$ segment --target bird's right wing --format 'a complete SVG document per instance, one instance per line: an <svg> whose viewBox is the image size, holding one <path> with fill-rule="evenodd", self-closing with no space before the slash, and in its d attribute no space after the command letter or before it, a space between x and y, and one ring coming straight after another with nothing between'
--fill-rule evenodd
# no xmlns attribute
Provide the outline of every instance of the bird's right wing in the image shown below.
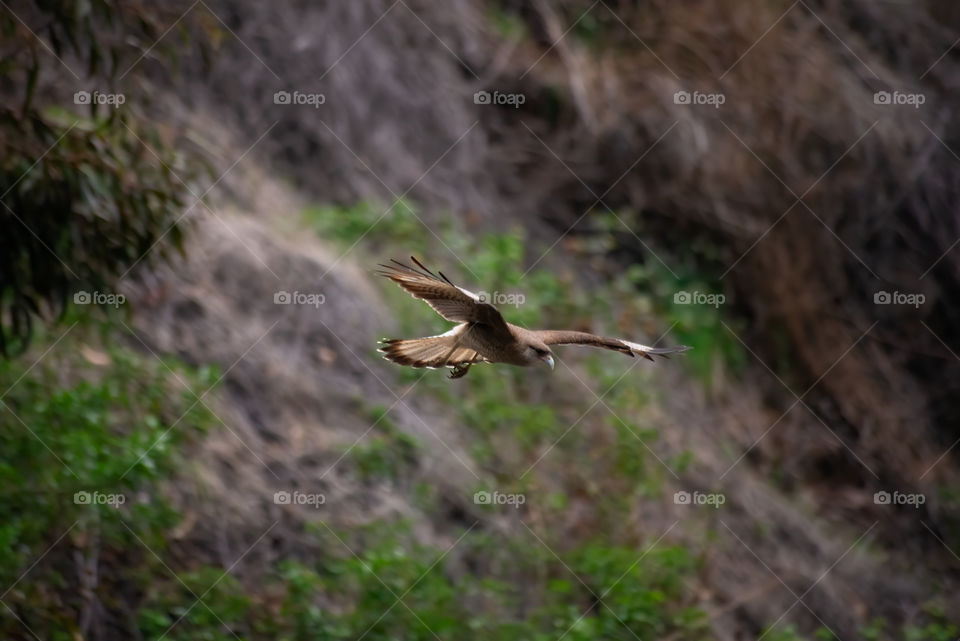
<svg viewBox="0 0 960 641"><path fill-rule="evenodd" d="M687 346L680 346L664 348L655 348L620 339L604 337L580 331L554 330L539 330L534 333L547 345L560 344L578 344L606 348L633 356L638 355L654 361L652 354L667 358L669 354L680 353L691 349Z"/></svg>
<svg viewBox="0 0 960 641"><path fill-rule="evenodd" d="M477 323L487 325L506 336L510 335L507 325L497 308L488 303L481 301L479 296L456 286L441 272L438 277L420 263L416 258L410 257L419 269L392 260L393 265L380 265L381 269L377 273L395 282L414 297L425 301L439 314L445 319L456 322Z"/></svg>

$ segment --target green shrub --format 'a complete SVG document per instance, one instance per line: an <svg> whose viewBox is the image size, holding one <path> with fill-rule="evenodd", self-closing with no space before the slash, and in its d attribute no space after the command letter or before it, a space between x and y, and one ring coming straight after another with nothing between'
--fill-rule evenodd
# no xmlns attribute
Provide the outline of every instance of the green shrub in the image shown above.
<svg viewBox="0 0 960 641"><path fill-rule="evenodd" d="M0 82L5 88L4 100L0 100L0 356L25 350L36 318L64 311L72 293L85 288L109 291L111 282L145 257L150 260L162 257L169 247L180 248L182 229L180 222L188 199L186 184L198 174L200 165L163 143L135 104L137 93L114 86L123 65L133 65L147 48L152 49L167 26L168 13L188 19L176 21L181 31L190 31L202 9L183 16L187 7L177 0L154 9L115 0L83 2L56 0L10 10L6 5L0 10L0 30L5 44L0 56ZM60 65L64 57L86 66L73 90L87 93L85 107L72 91L63 91L62 85L73 80ZM98 104L91 98L100 92L124 96L123 105ZM197 37L192 44L205 47L205 38ZM131 84L138 74L132 72L126 81Z"/></svg>
<svg viewBox="0 0 960 641"><path fill-rule="evenodd" d="M13 361L0 361L0 537L0 584L17 586L3 600L36 634L71 628L87 597L78 587L79 576L74 554L100 559L100 596L117 594L112 590L129 579L135 567L153 568L157 563L149 549L161 553L166 547L166 533L177 523L177 516L164 499L158 486L172 475L182 457L181 447L213 424L209 413L184 383L200 394L216 381L214 370L190 371L173 361L160 362L121 347L99 344L97 328L82 323L68 331L55 350L31 352ZM24 627L5 610L0 611L0 637L19 637ZM104 607L121 609L121 605L108 599Z"/></svg>

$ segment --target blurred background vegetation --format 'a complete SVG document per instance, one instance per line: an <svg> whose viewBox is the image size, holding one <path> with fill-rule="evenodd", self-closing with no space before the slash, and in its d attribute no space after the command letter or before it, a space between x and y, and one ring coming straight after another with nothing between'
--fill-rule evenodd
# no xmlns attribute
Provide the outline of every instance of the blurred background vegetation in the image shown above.
<svg viewBox="0 0 960 641"><path fill-rule="evenodd" d="M2 4L0 23L0 637L14 639L955 639L960 635L958 438L960 226L960 128L957 124L960 12L950 3L801 2L705 3L578 1L270 3L174 2L157 6L95 0ZM412 254L471 290L523 295L522 304L502 306L507 320L526 327L568 327L695 347L681 358L655 364L567 348L554 373L479 366L457 382L438 372L396 368L379 360L377 338L437 334L447 325L428 308L371 275L375 263ZM720 507L678 504L676 492L723 493ZM278 305L282 291L323 295L318 305ZM477 503L477 492L521 495L522 506ZM678 103L677 92L723 95L720 106ZM920 506L877 502L881 492L924 498ZM484 104L483 91L523 96L521 104ZM918 305L882 304L884 292L922 298ZM285 492L324 497L319 505L280 501ZM878 101L884 93L924 97L920 105ZM683 294L710 296L718 304L689 304Z"/></svg>

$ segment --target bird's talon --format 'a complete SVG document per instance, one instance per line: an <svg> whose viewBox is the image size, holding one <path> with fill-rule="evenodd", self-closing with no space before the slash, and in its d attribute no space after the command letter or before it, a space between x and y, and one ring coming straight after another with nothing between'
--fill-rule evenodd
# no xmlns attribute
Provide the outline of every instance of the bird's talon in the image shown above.
<svg viewBox="0 0 960 641"><path fill-rule="evenodd" d="M466 375L470 367L471 363L459 363L454 366L449 376L450 379L454 379L462 377Z"/></svg>

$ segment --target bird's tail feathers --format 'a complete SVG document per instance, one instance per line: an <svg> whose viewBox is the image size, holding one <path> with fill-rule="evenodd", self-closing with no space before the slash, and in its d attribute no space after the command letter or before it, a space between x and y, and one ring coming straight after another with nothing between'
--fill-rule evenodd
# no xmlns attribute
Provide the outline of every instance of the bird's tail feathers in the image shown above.
<svg viewBox="0 0 960 641"><path fill-rule="evenodd" d="M382 341L379 350L384 353L385 358L396 363L417 368L425 367L436 368L455 365L460 363L480 361L477 352L471 349L457 346L456 341L457 337L450 335L437 336L414 339L386 339Z"/></svg>

